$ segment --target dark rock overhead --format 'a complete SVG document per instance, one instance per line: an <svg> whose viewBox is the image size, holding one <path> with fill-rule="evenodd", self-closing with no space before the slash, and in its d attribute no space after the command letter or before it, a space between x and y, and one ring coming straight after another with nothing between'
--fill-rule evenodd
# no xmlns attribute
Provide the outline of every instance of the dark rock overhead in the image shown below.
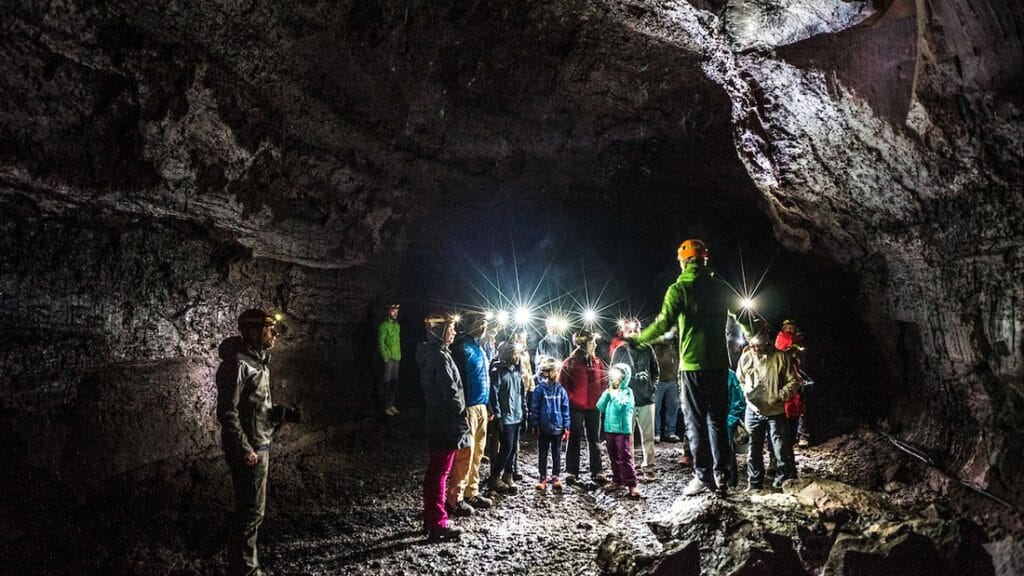
<svg viewBox="0 0 1024 576"><path fill-rule="evenodd" d="M328 425L367 401L358 328L387 294L445 294L450 260L471 248L451 243L496 226L478 215L519 209L540 228L555 228L598 250L611 230L623 230L622 258L629 274L652 276L672 266L672 247L685 235L703 235L731 259L739 245L766 259L778 251L789 278L778 282L787 291L802 290L835 359L826 369L862 417L927 450L939 467L1014 504L1024 502L1024 125L1024 7L995 0L733 0L454 2L372 0L336 1L4 2L0 14L0 400L1 515L25 521L3 529L25 538L35 509L85 502L106 481L142 482L158 477L176 494L190 493L189 463L218 455L212 376L218 343L233 332L237 312L259 302L284 310L291 328L278 353L278 397L303 403L314 425Z"/></svg>

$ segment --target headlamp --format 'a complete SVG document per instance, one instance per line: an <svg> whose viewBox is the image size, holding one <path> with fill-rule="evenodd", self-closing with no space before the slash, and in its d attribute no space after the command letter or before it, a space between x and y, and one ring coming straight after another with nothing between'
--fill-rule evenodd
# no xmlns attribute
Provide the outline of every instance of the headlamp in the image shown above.
<svg viewBox="0 0 1024 576"><path fill-rule="evenodd" d="M516 323L521 325L529 323L531 318L531 314L530 310L524 307L519 307L515 312L514 318Z"/></svg>
<svg viewBox="0 0 1024 576"><path fill-rule="evenodd" d="M496 317L497 322L501 324L507 324L509 319L509 315L507 311L502 310L502 311L497 312Z"/></svg>
<svg viewBox="0 0 1024 576"><path fill-rule="evenodd" d="M584 322L589 323L594 323L597 319L597 313L592 309L588 309L583 312L583 318Z"/></svg>

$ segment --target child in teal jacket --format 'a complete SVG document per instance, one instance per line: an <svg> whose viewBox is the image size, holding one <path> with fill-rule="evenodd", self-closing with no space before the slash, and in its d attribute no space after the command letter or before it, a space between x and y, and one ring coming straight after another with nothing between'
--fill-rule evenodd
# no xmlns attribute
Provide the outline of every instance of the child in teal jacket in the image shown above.
<svg viewBox="0 0 1024 576"><path fill-rule="evenodd" d="M608 388L602 394L597 403L597 408L603 415L605 440L613 474L611 482L604 486L605 492L613 492L623 487L628 487L630 498L640 498L641 494L637 487L637 479L632 451L632 428L635 406L635 398L629 386L632 371L628 365L620 363L613 366L608 373Z"/></svg>

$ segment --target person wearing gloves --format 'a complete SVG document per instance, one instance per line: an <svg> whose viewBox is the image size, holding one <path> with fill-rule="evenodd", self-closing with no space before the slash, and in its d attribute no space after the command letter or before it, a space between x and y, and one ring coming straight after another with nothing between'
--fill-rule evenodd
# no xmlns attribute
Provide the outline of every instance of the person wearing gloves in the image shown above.
<svg viewBox="0 0 1024 576"><path fill-rule="evenodd" d="M568 439L570 431L570 409L568 395L557 379L558 371L558 362L550 357L546 357L538 366L539 373L536 387L531 395L529 422L532 432L538 439L538 482L535 488L539 491L545 491L549 482L556 492L563 488L559 477L561 470L561 444ZM551 477L547 476L547 464L549 451L552 459Z"/></svg>
<svg viewBox="0 0 1024 576"><path fill-rule="evenodd" d="M490 399L490 409L498 431L499 447L496 457L491 464L490 486L493 492L500 493L516 493L518 489L513 478L514 462L517 458L520 429L526 414L526 399L521 359L525 352L523 344L509 340L499 346L497 359L492 363L489 374L491 388Z"/></svg>
<svg viewBox="0 0 1024 576"><path fill-rule="evenodd" d="M754 322L753 334L748 347L740 356L736 372L746 398L745 425L750 435L750 452L748 458L748 490L762 489L765 475L763 453L766 434L770 437L772 450L778 462L773 487L780 488L784 480L797 477L793 452L793 443L785 413L785 402L798 393L798 381L787 354L776 349L766 323L759 320Z"/></svg>
<svg viewBox="0 0 1024 576"><path fill-rule="evenodd" d="M612 472L612 480L604 486L604 491L612 493L626 486L629 490L629 497L638 498L642 496L637 486L637 478L632 450L632 432L634 421L635 400L633 392L630 388L631 370L627 364L616 364L609 370L608 387L597 401L597 408L603 416L605 439Z"/></svg>
<svg viewBox="0 0 1024 576"><path fill-rule="evenodd" d="M660 376L659 364L652 346L648 344L640 344L636 346L618 346L612 353L612 364L627 364L631 370L630 388L634 395L636 428L643 451L643 458L641 467L644 482L656 481L655 462L655 403L656 389ZM633 337L640 331L641 323L636 317L623 322L620 329L620 336L623 340Z"/></svg>
<svg viewBox="0 0 1024 576"><path fill-rule="evenodd" d="M419 344L415 354L426 404L425 417L425 430L429 453L423 488L424 514L424 529L431 541L459 539L462 531L449 523L446 504L446 488L458 451L467 448L471 442L463 384L459 371L449 349L455 337L455 321L452 315L440 311L424 318L428 341Z"/></svg>

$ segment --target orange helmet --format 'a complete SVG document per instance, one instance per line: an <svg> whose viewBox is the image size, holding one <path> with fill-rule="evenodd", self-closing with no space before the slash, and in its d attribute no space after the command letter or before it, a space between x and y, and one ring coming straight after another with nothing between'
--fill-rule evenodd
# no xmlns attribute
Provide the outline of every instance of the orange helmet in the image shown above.
<svg viewBox="0 0 1024 576"><path fill-rule="evenodd" d="M679 260L687 261L693 258L699 258L708 259L708 251L707 247L703 241L696 239L688 239L679 246L677 253Z"/></svg>

